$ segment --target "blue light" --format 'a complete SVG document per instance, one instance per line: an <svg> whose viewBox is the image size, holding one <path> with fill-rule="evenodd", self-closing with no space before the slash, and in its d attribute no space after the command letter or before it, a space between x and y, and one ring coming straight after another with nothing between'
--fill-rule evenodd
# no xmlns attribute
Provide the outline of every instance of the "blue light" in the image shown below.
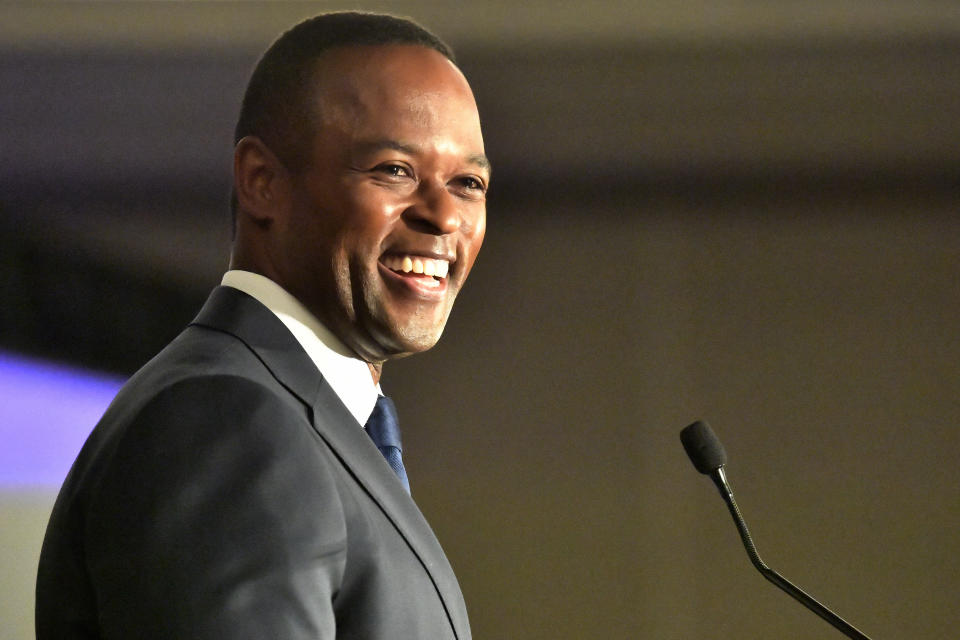
<svg viewBox="0 0 960 640"><path fill-rule="evenodd" d="M122 379L66 366L0 353L0 489L58 489L84 441L122 384Z"/></svg>

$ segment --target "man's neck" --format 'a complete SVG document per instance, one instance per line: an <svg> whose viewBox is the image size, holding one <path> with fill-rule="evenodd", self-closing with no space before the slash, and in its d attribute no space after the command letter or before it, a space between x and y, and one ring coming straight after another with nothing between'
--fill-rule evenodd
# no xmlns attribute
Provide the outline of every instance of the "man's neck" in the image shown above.
<svg viewBox="0 0 960 640"><path fill-rule="evenodd" d="M370 370L373 381L375 385L379 385L379 383L382 371L382 363L368 363L367 364Z"/></svg>

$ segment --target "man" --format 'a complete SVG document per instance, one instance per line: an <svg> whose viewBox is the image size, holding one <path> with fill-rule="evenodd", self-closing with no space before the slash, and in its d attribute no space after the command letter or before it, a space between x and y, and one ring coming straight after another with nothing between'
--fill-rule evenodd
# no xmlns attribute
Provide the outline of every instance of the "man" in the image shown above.
<svg viewBox="0 0 960 640"><path fill-rule="evenodd" d="M252 76L239 118L234 163L235 238L230 269L192 325L127 383L85 444L56 501L41 555L37 588L38 638L290 638L435 639L471 637L462 596L444 553L408 493L396 443L374 443L361 425L384 408L377 386L384 361L428 349L438 340L456 295L468 275L485 233L485 194L490 175L473 95L444 43L412 23L387 16L345 13L314 17L283 35L265 54Z"/></svg>

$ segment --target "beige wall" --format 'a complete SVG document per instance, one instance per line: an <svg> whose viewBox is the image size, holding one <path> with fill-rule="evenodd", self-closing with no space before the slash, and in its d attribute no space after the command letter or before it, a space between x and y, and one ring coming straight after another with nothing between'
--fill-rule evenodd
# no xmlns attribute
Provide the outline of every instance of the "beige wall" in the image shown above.
<svg viewBox="0 0 960 640"><path fill-rule="evenodd" d="M27 640L34 637L33 626L34 586L41 542L54 497L53 495L34 492L18 493L8 491L0 493L0 640Z"/></svg>

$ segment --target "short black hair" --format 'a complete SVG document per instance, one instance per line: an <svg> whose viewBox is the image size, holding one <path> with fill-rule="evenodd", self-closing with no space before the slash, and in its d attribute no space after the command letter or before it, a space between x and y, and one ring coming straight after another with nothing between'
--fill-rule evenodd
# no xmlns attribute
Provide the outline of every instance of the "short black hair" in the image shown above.
<svg viewBox="0 0 960 640"><path fill-rule="evenodd" d="M244 96L234 136L234 144L247 135L257 136L292 170L302 167L307 157L313 122L311 85L316 59L323 53L336 47L405 44L417 45L434 49L455 63L452 49L436 36L409 19L382 14L359 12L335 12L319 15L301 22L280 36L262 56L252 74Z"/></svg>

